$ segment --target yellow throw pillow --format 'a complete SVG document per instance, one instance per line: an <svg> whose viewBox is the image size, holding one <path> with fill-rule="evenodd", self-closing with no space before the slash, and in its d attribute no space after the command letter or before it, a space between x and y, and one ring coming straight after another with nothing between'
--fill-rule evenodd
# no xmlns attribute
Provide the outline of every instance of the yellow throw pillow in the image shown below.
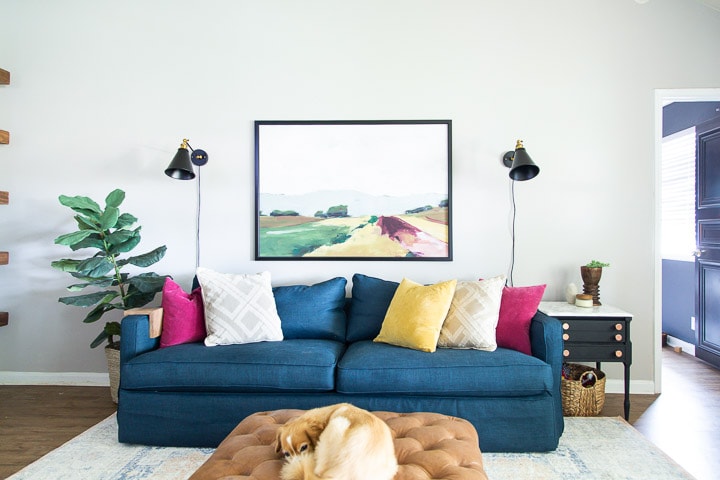
<svg viewBox="0 0 720 480"><path fill-rule="evenodd" d="M457 280L447 281L428 286L419 284L404 278L396 290L385 317L379 334L373 341L429 352L435 351L442 326L451 304L455 290Z"/></svg>

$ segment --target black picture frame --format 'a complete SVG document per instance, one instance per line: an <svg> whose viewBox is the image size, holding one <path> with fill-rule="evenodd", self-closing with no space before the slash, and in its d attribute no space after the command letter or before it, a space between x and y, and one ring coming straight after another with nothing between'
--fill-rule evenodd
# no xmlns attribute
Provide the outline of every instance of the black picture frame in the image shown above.
<svg viewBox="0 0 720 480"><path fill-rule="evenodd" d="M452 261L452 120L401 120L269 121L257 120L255 127L255 260L363 260Z"/></svg>

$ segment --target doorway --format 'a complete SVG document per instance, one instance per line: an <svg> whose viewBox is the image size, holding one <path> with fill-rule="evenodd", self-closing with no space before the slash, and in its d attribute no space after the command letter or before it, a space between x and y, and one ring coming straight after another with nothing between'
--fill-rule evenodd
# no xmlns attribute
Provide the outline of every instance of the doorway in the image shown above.
<svg viewBox="0 0 720 480"><path fill-rule="evenodd" d="M664 134L664 108L669 105L681 106L685 103L698 107L702 103L720 102L720 89L680 89L676 90L656 90L655 100L655 132L655 150L656 154L655 177L656 205L655 226L655 256L656 262L655 287L654 350L655 354L654 375L655 392L660 394L662 373L661 335L663 331L663 286L665 281L663 271L663 258L661 246L663 241L662 234L663 226L661 213L662 209L662 178L662 171L663 165L662 150ZM692 292L691 304L695 306L694 277L691 278L692 286L682 285L686 290ZM695 315L693 307L691 315L682 321L687 321L688 328L690 327L691 317ZM702 119L698 118L695 123L702 123ZM676 127L677 132L683 127ZM685 128L692 126L686 124Z"/></svg>

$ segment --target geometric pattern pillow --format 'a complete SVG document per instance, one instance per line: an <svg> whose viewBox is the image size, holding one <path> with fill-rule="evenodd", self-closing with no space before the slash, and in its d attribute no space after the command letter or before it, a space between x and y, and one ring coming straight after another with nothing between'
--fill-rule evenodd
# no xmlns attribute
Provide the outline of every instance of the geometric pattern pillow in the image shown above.
<svg viewBox="0 0 720 480"><path fill-rule="evenodd" d="M204 306L207 335L205 342L205 346L251 343L265 341L279 341L283 339L281 325L272 291L270 273L250 274L245 275L220 273L201 267L197 269L197 277L201 286Z"/></svg>
<svg viewBox="0 0 720 480"><path fill-rule="evenodd" d="M501 275L489 279L478 281L466 281L458 282L455 291L449 311L442 328L438 342L438 347L450 348L473 349L489 351L493 351L497 349L496 336L496 329L498 321L505 276Z"/></svg>

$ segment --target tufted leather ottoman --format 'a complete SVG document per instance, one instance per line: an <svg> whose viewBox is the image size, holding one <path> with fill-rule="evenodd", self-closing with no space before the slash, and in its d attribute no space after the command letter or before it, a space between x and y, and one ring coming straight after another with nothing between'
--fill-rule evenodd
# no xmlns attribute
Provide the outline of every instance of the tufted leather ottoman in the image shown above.
<svg viewBox="0 0 720 480"><path fill-rule="evenodd" d="M386 422L392 431L399 468L395 480L451 479L456 480L488 480L483 468L477 433L467 420L434 413L396 413L379 411L373 413ZM279 480L283 459L275 450L276 430L287 421L302 414L304 410L287 409L256 413L245 418L223 441L209 459L191 476L189 480L230 479Z"/></svg>

